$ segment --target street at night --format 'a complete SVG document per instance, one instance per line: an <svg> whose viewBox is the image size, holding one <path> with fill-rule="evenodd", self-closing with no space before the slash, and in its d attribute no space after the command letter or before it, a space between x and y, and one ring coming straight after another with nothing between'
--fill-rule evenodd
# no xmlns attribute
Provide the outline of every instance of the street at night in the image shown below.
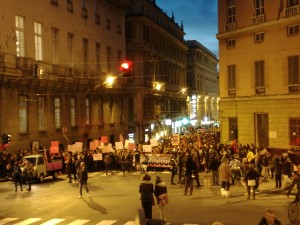
<svg viewBox="0 0 300 225"><path fill-rule="evenodd" d="M112 224L117 225L130 225L135 224L135 218L137 213L137 209L141 207L139 196L138 189L142 174L138 173L131 173L123 175L118 172L107 176L101 172L89 173L88 185L90 190L90 197L88 197L84 189L82 199L78 199L79 191L76 183L69 184L66 175L60 175L57 181L47 178L44 183L33 183L31 192L26 190L27 184L23 185L23 191L15 192L14 183L10 181L0 182L0 199L1 205L0 224L14 224L23 225L30 224L34 225L41 224L45 225L64 224L80 225L81 224L90 225L95 224L104 225L108 225ZM272 209L282 224L299 224L299 221L294 223L290 223L287 216L287 210L288 204L294 199L294 195L288 198L284 190L273 189L275 186L273 178L268 182L261 183L260 192L256 196L256 200L246 200L246 188L238 185L231 186L230 190L231 198L222 198L219 186L203 186L203 173L200 174L201 188L194 188L193 195L189 195L185 196L183 188L180 184L170 185L170 172L149 172L154 184L156 176L161 176L168 186L169 203L165 208L165 215L168 223L177 225L190 224L209 225L216 221L220 221L226 225L254 224L258 224L266 208ZM159 218L159 214L157 205L153 207L153 218Z"/></svg>

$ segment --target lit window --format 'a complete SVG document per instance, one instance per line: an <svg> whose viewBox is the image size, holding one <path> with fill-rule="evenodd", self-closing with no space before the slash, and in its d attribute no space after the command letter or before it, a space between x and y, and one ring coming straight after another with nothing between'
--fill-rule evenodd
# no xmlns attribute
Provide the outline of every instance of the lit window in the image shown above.
<svg viewBox="0 0 300 225"><path fill-rule="evenodd" d="M28 132L28 127L27 110L27 104L26 97L24 96L20 96L19 99L19 120L20 132Z"/></svg>

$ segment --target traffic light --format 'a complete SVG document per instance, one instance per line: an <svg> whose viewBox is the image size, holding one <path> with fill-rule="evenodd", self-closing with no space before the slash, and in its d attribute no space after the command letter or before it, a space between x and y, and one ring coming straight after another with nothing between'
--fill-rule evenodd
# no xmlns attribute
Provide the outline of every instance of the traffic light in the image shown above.
<svg viewBox="0 0 300 225"><path fill-rule="evenodd" d="M124 77L132 77L132 61L123 61L121 64L120 68L121 72L121 76Z"/></svg>
<svg viewBox="0 0 300 225"><path fill-rule="evenodd" d="M7 134L3 133L2 138L2 143L3 145L10 144L11 139L11 135L9 134Z"/></svg>

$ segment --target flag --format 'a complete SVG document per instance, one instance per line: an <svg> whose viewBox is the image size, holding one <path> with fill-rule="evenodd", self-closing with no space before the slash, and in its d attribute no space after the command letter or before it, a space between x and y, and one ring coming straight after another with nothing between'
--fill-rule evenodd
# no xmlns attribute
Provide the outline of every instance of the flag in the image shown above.
<svg viewBox="0 0 300 225"><path fill-rule="evenodd" d="M283 0L280 0L280 3L278 13L277 20L279 20L281 12L283 11Z"/></svg>

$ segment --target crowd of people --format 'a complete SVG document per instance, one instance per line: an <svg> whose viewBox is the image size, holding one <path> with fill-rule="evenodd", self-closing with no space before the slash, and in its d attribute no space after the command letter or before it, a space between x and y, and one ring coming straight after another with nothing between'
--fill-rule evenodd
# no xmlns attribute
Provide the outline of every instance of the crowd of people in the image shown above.
<svg viewBox="0 0 300 225"><path fill-rule="evenodd" d="M217 128L213 128L205 131L197 132L191 132L180 136L179 145L173 146L171 142L171 138L166 138L153 148L152 154L165 154L170 155L170 160L169 165L171 172L170 185L180 184L184 187L183 192L184 195L193 195L194 184L201 188L199 176L200 171L204 174L204 181L207 185L220 186L222 196L226 197L230 197L230 186L233 185L245 186L248 194L247 199L255 199L255 191L259 186L259 182L269 182L270 178L274 178L274 188L283 189L287 190L288 195L295 184L300 188L300 180L298 185L295 176L298 176L298 171L292 161L288 152L280 153L275 153L270 151L266 148L260 148L252 144L243 145L235 140L229 143L224 144L220 143L220 134ZM96 151L85 150L79 153L69 152L62 148L59 154L63 163L63 168L62 172L67 174L69 183L81 181L80 190L80 196L81 198L83 186L89 193L87 185L86 172L103 171L106 175L111 174L115 171L119 171L124 174L133 171L141 171L142 165L146 161L141 161L141 158L147 159L147 155L142 149L140 144L135 150L116 150L109 153L102 153L100 148ZM33 153L29 150L25 151L20 151L15 154L7 154L5 150L0 153L0 178L9 177L14 177L16 192L18 184L22 188L20 165L22 157ZM150 217L150 206L146 204L142 203L146 216ZM101 152L102 160L96 159L92 155ZM147 185L151 193L155 193L156 188ZM157 177L157 183L163 183L166 188L166 183ZM144 188L139 187L141 193L145 198ZM143 187L149 177L145 176L143 182ZM161 207L161 217L164 219L163 207ZM164 193L159 192L159 195L168 193L165 187ZM29 180L29 190L31 189ZM160 198L156 200L160 203ZM158 197L158 193L154 196Z"/></svg>

